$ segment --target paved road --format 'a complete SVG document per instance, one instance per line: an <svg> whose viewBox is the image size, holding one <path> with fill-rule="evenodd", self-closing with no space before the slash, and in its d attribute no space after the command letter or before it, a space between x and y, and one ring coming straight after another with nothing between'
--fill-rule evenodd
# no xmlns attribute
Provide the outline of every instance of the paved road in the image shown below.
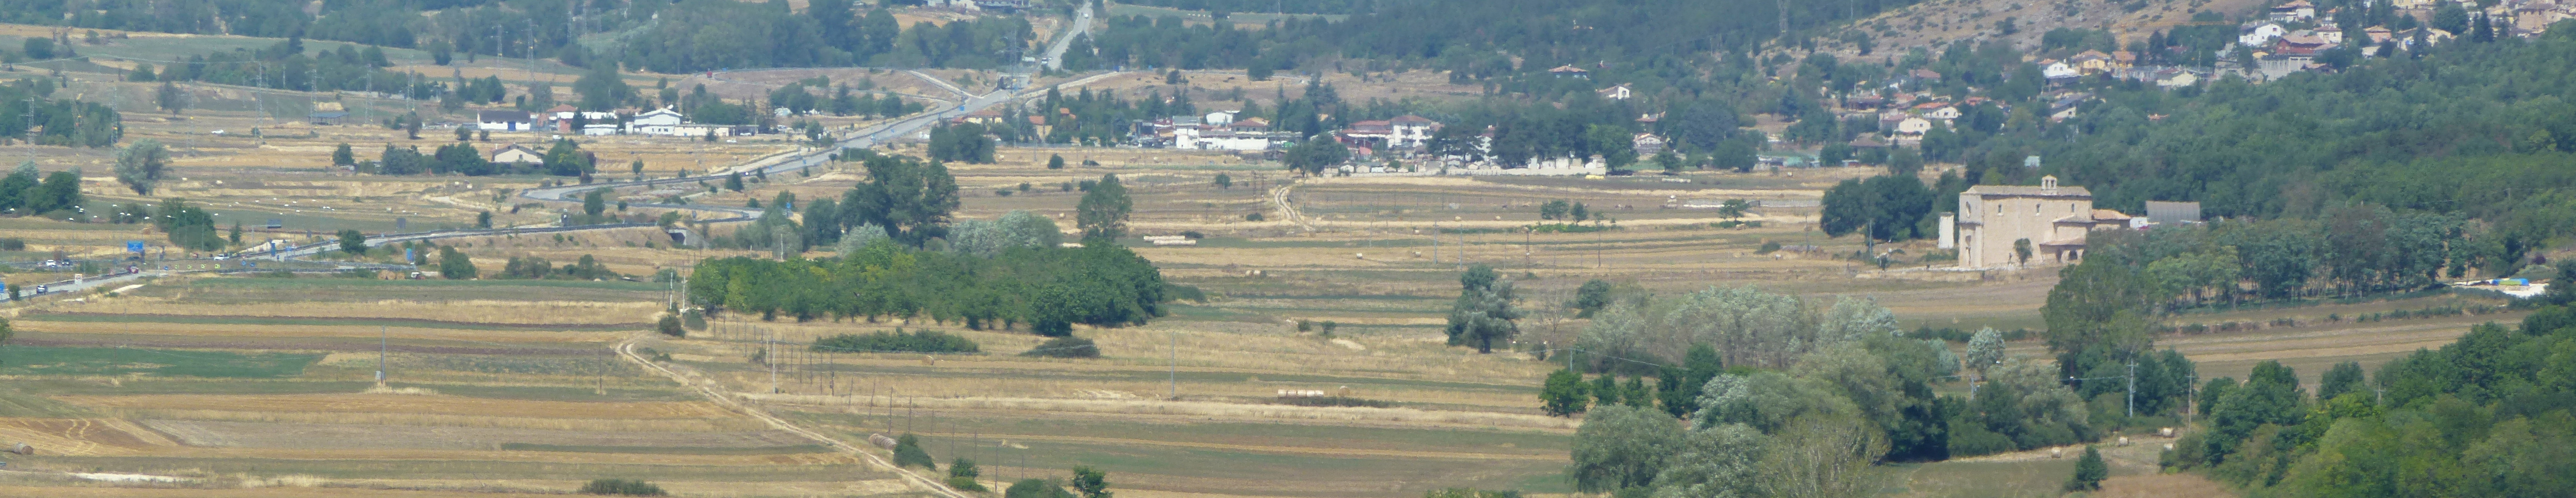
<svg viewBox="0 0 2576 498"><path fill-rule="evenodd" d="M1042 60L1048 70L1060 70L1062 65L1061 57L1077 34L1086 33L1090 31L1093 19L1091 3L1087 2L1077 12L1077 16L1073 24L1073 28L1064 32L1064 36L1060 37L1051 44Z"/></svg>
<svg viewBox="0 0 2576 498"><path fill-rule="evenodd" d="M524 190L519 196L531 200L553 202L579 202L579 194L602 188L626 189L721 180L733 172L783 174L827 163L832 154L844 148L870 148L920 131L945 119L961 116L1010 101L1021 95L1009 89L998 89L976 96L936 78L921 76L964 97L960 105L871 126L840 136L834 146L774 156L700 176L550 187ZM651 225L635 224L613 224L562 227L451 230L388 235L371 238L366 243L372 247L401 242L510 233L536 233L625 228ZM737 207L694 204L646 204L638 207L697 211L729 215L704 221L717 222L746 221L759 216L760 210ZM1049 48L1046 58L1051 67L1058 67L1062 53L1068 48L1072 33L1087 32L1092 24L1091 8L1087 5L1078 10L1073 29ZM293 259L310 256L338 248L336 242L327 241L278 252L274 257ZM1027 95L1041 94L1044 90L1032 89Z"/></svg>

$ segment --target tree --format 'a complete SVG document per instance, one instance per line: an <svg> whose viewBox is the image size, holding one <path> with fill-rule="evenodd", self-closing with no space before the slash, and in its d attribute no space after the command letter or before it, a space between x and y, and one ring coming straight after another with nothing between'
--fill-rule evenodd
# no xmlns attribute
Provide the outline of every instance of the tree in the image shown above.
<svg viewBox="0 0 2576 498"><path fill-rule="evenodd" d="M1332 139L1317 139L1307 141L1292 147L1284 153L1283 160L1290 169L1310 175L1320 175L1327 168L1338 165L1349 159L1349 151L1347 147Z"/></svg>
<svg viewBox="0 0 2576 498"><path fill-rule="evenodd" d="M346 143L340 143L335 149L331 156L334 166L348 166L355 165L354 152L351 146Z"/></svg>
<svg viewBox="0 0 2576 498"><path fill-rule="evenodd" d="M1576 434L1567 471L1578 490L1589 493L1604 493L1649 486L1664 467L1683 439L1682 425L1666 414L1654 409L1614 405L1603 405L1590 410Z"/></svg>
<svg viewBox="0 0 2576 498"><path fill-rule="evenodd" d="M1003 498L1077 498L1074 494L1064 490L1061 485L1042 479L1032 479L1019 480L1005 490Z"/></svg>
<svg viewBox="0 0 2576 498"><path fill-rule="evenodd" d="M149 195L162 177L169 159L168 152L159 141L152 139L140 139L119 153L115 167L116 178L138 194Z"/></svg>
<svg viewBox="0 0 2576 498"><path fill-rule="evenodd" d="M1576 290L1576 300L1572 303L1572 307L1578 310L1577 318L1589 318L1602 309L1608 306L1611 299L1611 286L1609 282L1599 279L1593 279L1585 283Z"/></svg>
<svg viewBox="0 0 2576 498"><path fill-rule="evenodd" d="M605 195L612 189L604 188L587 191L583 198L583 210L587 216L595 218L601 215L606 209Z"/></svg>
<svg viewBox="0 0 2576 498"><path fill-rule="evenodd" d="M1521 317L1521 313L1513 308L1512 302L1516 299L1513 283L1502 279L1489 265L1477 264L1461 275L1462 291L1448 317L1446 331L1449 345L1474 345L1480 354L1491 352L1496 341L1506 341L1518 332L1515 320Z"/></svg>
<svg viewBox="0 0 2576 498"><path fill-rule="evenodd" d="M1046 169L1063 169L1066 164L1065 160L1058 154L1051 154L1049 159L1046 164Z"/></svg>
<svg viewBox="0 0 2576 498"><path fill-rule="evenodd" d="M2014 241L2013 252L2017 264L2026 266L2033 254L2033 247L2031 241L2025 237Z"/></svg>
<svg viewBox="0 0 2576 498"><path fill-rule="evenodd" d="M736 192L742 192L746 187L742 179L742 175L739 171L728 173L723 185L724 189Z"/></svg>
<svg viewBox="0 0 2576 498"><path fill-rule="evenodd" d="M211 251L221 249L227 242L219 235L211 213L189 205L183 199L171 198L163 200L154 221L156 226L166 232L170 241L176 246L191 250Z"/></svg>
<svg viewBox="0 0 2576 498"><path fill-rule="evenodd" d="M472 279L477 277L479 272L467 255L457 250L452 246L442 246L440 250L440 260L438 264L438 270L442 278L454 280Z"/></svg>
<svg viewBox="0 0 2576 498"><path fill-rule="evenodd" d="M1072 469L1073 476L1069 483L1071 487L1080 494L1082 498L1113 498L1113 493L1107 490L1108 484L1105 480L1105 473L1088 466L1077 466Z"/></svg>
<svg viewBox="0 0 2576 498"><path fill-rule="evenodd" d="M1554 220L1567 219L1571 204L1568 200L1556 199L1541 204L1537 210L1541 220Z"/></svg>
<svg viewBox="0 0 2576 498"><path fill-rule="evenodd" d="M2062 489L2066 491L2095 491L2101 489L2100 482L2108 477L2109 470L2096 446L2087 445L2082 456L2077 462L2072 476Z"/></svg>
<svg viewBox="0 0 2576 498"><path fill-rule="evenodd" d="M236 220L230 229L228 239L230 244L237 246L242 246L243 227L241 222Z"/></svg>
<svg viewBox="0 0 2576 498"><path fill-rule="evenodd" d="M682 322L677 315L665 315L658 320L656 330L660 333L675 338L682 338L686 336L686 331L682 326Z"/></svg>
<svg viewBox="0 0 2576 498"><path fill-rule="evenodd" d="M1982 377L1986 370L2004 359L2006 345L1999 332L1991 327L1984 327L1974 334L1966 345L1965 358L1970 368L1974 370Z"/></svg>
<svg viewBox="0 0 2576 498"><path fill-rule="evenodd" d="M2345 393L2365 391L2363 371L2359 363L2349 361L2335 364L2322 375L2316 398L2320 400L2331 400Z"/></svg>
<svg viewBox="0 0 2576 498"><path fill-rule="evenodd" d="M173 116L178 114L186 107L186 95L170 81L164 81L155 92L155 104L159 109L170 112Z"/></svg>
<svg viewBox="0 0 2576 498"><path fill-rule="evenodd" d="M1230 189L1233 182L1230 176L1224 173L1219 173L1214 178L1214 183L1222 189Z"/></svg>
<svg viewBox="0 0 2576 498"><path fill-rule="evenodd" d="M476 224L477 228L488 229L493 228L493 214L489 211L479 212L476 218Z"/></svg>
<svg viewBox="0 0 2576 498"><path fill-rule="evenodd" d="M1762 485L1773 498L1817 498L1862 496L1877 490L1878 473L1870 464L1887 451L1887 444L1881 432L1859 420L1819 415L1800 418L1775 435L1760 466L1763 476Z"/></svg>
<svg viewBox="0 0 2576 498"><path fill-rule="evenodd" d="M1671 498L1735 498L1763 496L1761 460L1770 441L1766 435L1744 424L1724 424L1689 431L1677 446L1677 451L1667 461L1666 468L1655 478L1656 496Z"/></svg>
<svg viewBox="0 0 2576 498"><path fill-rule="evenodd" d="M868 180L844 193L838 205L840 222L851 229L843 237L858 236L871 228L905 245L917 247L931 239L946 236L951 215L958 207L956 182L943 164L904 156L876 155L864 160Z"/></svg>
<svg viewBox="0 0 2576 498"><path fill-rule="evenodd" d="M1114 174L1104 174L1100 181L1081 199L1076 209L1078 229L1082 232L1084 240L1101 239L1117 239L1126 235L1127 221L1132 208L1132 201L1123 186Z"/></svg>
<svg viewBox="0 0 2576 498"><path fill-rule="evenodd" d="M1559 370L1547 376L1540 394L1543 412L1550 416L1570 417L1574 414L1585 412L1589 401L1581 375L1571 370Z"/></svg>
<svg viewBox="0 0 2576 498"><path fill-rule="evenodd" d="M365 255L368 251L365 234L357 229L344 229L339 232L338 242L342 251L352 255Z"/></svg>
<svg viewBox="0 0 2576 498"><path fill-rule="evenodd" d="M587 111L607 111L635 98L635 91L620 77L617 63L604 61L595 63L591 69L573 83L573 89L582 95L580 109Z"/></svg>

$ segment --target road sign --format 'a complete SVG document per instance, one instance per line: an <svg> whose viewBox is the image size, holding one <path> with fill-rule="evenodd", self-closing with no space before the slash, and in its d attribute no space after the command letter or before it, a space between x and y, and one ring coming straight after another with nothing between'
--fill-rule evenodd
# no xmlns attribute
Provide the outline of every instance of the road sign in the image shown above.
<svg viewBox="0 0 2576 498"><path fill-rule="evenodd" d="M137 253L141 253L145 252L145 242L140 240L130 240L125 243L128 252Z"/></svg>

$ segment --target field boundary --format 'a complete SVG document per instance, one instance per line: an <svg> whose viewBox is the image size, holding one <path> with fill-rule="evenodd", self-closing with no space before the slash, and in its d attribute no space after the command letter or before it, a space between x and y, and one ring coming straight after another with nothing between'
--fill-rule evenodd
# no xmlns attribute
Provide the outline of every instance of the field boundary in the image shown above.
<svg viewBox="0 0 2576 498"><path fill-rule="evenodd" d="M674 381L692 388L714 403L762 421L775 428L820 442L825 446L859 456L874 466L889 470L909 481L922 486L945 498L976 498L950 489L939 481L923 477L888 461L877 455L818 432L801 427L774 416L765 411L727 395L716 382L697 378L666 368L638 355L633 350L635 340L631 337L615 347L621 358L667 376Z"/></svg>
<svg viewBox="0 0 2576 498"><path fill-rule="evenodd" d="M650 328L652 324L643 322L598 324L518 324L437 320L417 318L260 317L256 316L140 314L75 312L21 314L19 320L45 322L121 323L138 322L207 325L305 325L328 326L397 325L414 328L473 330L532 331L629 331Z"/></svg>

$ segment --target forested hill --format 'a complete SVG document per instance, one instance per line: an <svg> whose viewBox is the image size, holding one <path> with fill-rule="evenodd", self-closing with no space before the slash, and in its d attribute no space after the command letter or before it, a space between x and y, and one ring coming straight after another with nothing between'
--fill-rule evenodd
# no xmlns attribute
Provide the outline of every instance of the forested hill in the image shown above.
<svg viewBox="0 0 2576 498"><path fill-rule="evenodd" d="M1014 41L1025 49L1039 43L1025 16L1064 15L1070 1L1045 2L1024 14L991 14L971 22L901 25L879 1L820 0L800 10L783 0L327 0L311 13L300 0L166 0L153 2L42 0L0 0L0 22L124 30L335 40L472 56L551 57L579 66L595 58L666 72L782 66L996 67ZM1909 0L1834 0L1810 3L1763 0L1425 0L1397 2L1279 2L1242 0L1156 0L1143 4L1182 8L1242 11L1286 10L1347 14L1339 19L1303 18L1257 27L1186 25L1178 17L1110 19L1092 45L1106 53L1093 67L1140 66L1196 68L1325 69L1310 62L1355 58L1396 60L1483 76L1539 72L1565 64L1608 72L1643 71L1689 74L1687 59L1714 51L1745 52L1788 31L1815 34L1837 22L1910 4Z"/></svg>
<svg viewBox="0 0 2576 498"><path fill-rule="evenodd" d="M2105 101L2088 104L2077 118L2049 125L2018 109L1990 140L1945 142L1926 137L1926 155L1965 162L1976 183L2017 183L1974 177L1978 171L2006 173L2017 180L2048 172L2094 191L2103 207L2135 211L2147 200L2197 200L2210 216L2311 218L2338 203L2376 203L2400 209L2452 212L2487 221L2509 236L2535 242L2563 232L2576 220L2576 201L2567 189L2576 186L2576 174L2564 166L2576 158L2576 108L2564 96L2576 93L2576 25L2560 24L2561 29L2532 40L2461 41L2390 59L2370 59L2333 74L2297 74L2283 80L2254 85L2231 79L2173 93L2135 83L2106 85L2096 91ZM2028 155L2042 155L2048 166L2041 171L2022 171L2021 162Z"/></svg>
<svg viewBox="0 0 2576 498"><path fill-rule="evenodd" d="M1352 15L1340 21L1297 19L1273 23L1261 29L1237 29L1231 26L1185 25L1177 18L1149 19L1139 16L1112 20L1098 41L1104 65L1283 70L1315 58L1356 58L1403 62L1458 72L1478 79L1508 74L1543 74L1549 69L1567 64L1625 81L1628 73L1656 74L1667 78L1695 74L1693 59L1706 61L1711 52L1745 53L1780 35L1784 26L1792 33L1813 33L1840 21L1910 4L1904 0L1835 0L1816 2L1778 2L1767 0L1422 0L1381 4L1372 13Z"/></svg>

